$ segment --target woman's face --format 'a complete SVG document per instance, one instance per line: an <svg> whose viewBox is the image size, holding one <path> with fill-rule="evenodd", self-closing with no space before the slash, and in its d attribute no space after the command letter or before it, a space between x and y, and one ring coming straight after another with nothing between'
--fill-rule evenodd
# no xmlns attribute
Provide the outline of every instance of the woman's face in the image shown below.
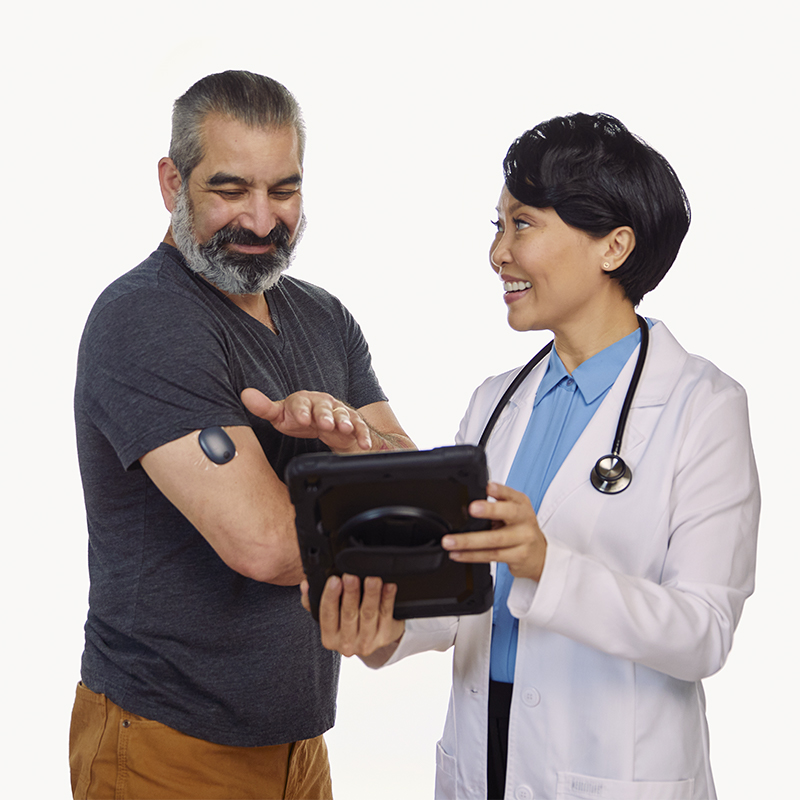
<svg viewBox="0 0 800 800"><path fill-rule="evenodd" d="M553 208L540 209L519 203L504 186L498 205L497 233L490 249L490 260L504 285L504 299L508 307L508 322L512 328L519 331L548 329L557 334L571 329L575 324L584 325L598 320L606 313L611 293L618 302L619 286L604 273L603 264L608 258L608 243L605 238L597 239L566 224Z"/></svg>

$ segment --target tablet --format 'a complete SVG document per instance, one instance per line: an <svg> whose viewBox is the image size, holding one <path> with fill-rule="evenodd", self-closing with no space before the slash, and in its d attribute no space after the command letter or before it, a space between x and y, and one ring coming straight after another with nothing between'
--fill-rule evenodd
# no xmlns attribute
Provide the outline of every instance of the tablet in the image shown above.
<svg viewBox="0 0 800 800"><path fill-rule="evenodd" d="M397 619L481 613L492 606L493 590L489 564L465 564L452 561L441 546L441 538L448 533L487 529L491 523L468 516L469 502L486 497L487 469L483 448L464 445L437 448L425 451L396 451L343 456L330 453L303 454L294 458L287 467L285 477L296 512L296 525L304 570L309 584L309 596L313 617L317 620L320 597L328 576L349 573L360 577L375 576L398 585L394 615Z"/></svg>

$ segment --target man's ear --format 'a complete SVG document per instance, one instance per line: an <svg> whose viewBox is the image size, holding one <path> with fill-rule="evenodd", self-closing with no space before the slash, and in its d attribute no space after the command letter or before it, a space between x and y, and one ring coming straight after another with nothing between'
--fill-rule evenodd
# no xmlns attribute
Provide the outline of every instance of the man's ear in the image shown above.
<svg viewBox="0 0 800 800"><path fill-rule="evenodd" d="M175 206L175 200L180 190L182 184L180 175L172 160L168 157L163 157L158 163L159 184L162 196L166 208L171 214Z"/></svg>
<svg viewBox="0 0 800 800"><path fill-rule="evenodd" d="M635 247L635 235L633 229L628 226L622 226L611 231L604 239L607 248L604 255L604 259L603 270L612 272L623 264Z"/></svg>

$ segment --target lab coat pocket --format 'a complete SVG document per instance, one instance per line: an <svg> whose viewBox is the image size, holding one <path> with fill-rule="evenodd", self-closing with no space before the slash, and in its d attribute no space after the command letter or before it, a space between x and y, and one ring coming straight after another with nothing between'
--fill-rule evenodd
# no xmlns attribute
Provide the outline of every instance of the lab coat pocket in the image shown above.
<svg viewBox="0 0 800 800"><path fill-rule="evenodd" d="M557 800L596 800L601 797L610 800L691 800L694 786L694 779L674 781L622 781L591 777L572 773L560 772L558 776Z"/></svg>
<svg viewBox="0 0 800 800"><path fill-rule="evenodd" d="M436 775L435 800L456 800L456 759L445 751L442 746L441 741L436 744Z"/></svg>

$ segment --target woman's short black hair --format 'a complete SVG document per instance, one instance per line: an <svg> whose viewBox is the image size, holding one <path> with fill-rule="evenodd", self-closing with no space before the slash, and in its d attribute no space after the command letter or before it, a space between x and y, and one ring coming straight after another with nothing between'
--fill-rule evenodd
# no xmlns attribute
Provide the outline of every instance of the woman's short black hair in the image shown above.
<svg viewBox="0 0 800 800"><path fill-rule="evenodd" d="M554 208L564 222L595 237L602 237L619 226L631 226L635 235L635 247L624 263L608 275L619 281L633 305L638 305L645 293L656 287L673 263L690 223L689 202L675 172L663 156L633 134L618 120L611 115L577 113L543 122L519 137L510 147L504 161L505 184L510 194L521 203L539 208Z"/></svg>

